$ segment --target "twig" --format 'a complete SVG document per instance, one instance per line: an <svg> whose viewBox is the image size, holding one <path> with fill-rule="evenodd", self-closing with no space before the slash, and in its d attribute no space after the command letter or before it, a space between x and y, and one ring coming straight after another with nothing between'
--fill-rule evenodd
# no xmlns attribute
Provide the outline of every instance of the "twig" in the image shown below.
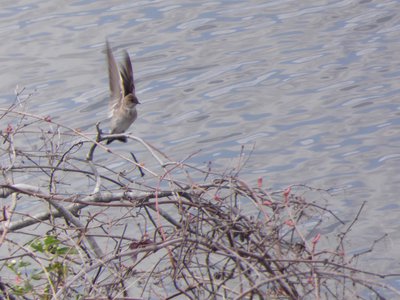
<svg viewBox="0 0 400 300"><path fill-rule="evenodd" d="M142 178L143 177L145 176L145 175L140 165L133 152L130 152L131 155L135 162L136 162Z"/></svg>

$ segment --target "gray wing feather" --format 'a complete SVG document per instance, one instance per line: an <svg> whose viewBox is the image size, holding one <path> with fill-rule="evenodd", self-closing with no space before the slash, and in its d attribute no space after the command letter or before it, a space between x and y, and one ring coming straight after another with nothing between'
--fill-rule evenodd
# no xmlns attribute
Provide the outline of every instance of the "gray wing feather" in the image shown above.
<svg viewBox="0 0 400 300"><path fill-rule="evenodd" d="M135 90L133 73L131 61L128 53L125 50L124 55L124 62L121 66L121 74L123 90L123 96L125 96L129 94L134 94L134 90Z"/></svg>
<svg viewBox="0 0 400 300"><path fill-rule="evenodd" d="M110 97L110 103L111 113L119 106L122 99L122 92L121 77L114 57L111 49L109 45L108 41L106 41L106 47L108 67L109 75Z"/></svg>

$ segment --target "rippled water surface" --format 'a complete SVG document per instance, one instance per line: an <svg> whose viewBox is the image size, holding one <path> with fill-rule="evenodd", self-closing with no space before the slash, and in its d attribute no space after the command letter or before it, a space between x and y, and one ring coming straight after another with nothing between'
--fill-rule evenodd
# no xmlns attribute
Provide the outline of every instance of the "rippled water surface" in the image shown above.
<svg viewBox="0 0 400 300"><path fill-rule="evenodd" d="M107 117L108 80L105 62L104 43L107 36L120 59L121 49L127 49L132 57L140 106L138 119L131 129L134 134L152 143L178 161L201 149L190 162L201 164L213 159L215 168L230 168L236 163L243 144L246 155L255 149L241 175L253 185L260 176L265 184L275 188L283 188L290 184L301 183L324 189L335 188L338 192L329 200L332 208L348 219L354 217L362 202L368 201L357 227L353 229L353 247L368 247L371 241L388 232L389 236L380 246L376 259L370 263L382 270L399 272L400 246L398 193L400 161L400 26L399 1L327 1L235 1L231 0L207 1L42 1L3 1L0 10L1 61L0 104L3 108L13 102L15 86L26 87L26 93L34 92L30 104L30 112L50 115L57 121L88 132L94 132L94 123ZM114 144L122 149L128 145Z"/></svg>

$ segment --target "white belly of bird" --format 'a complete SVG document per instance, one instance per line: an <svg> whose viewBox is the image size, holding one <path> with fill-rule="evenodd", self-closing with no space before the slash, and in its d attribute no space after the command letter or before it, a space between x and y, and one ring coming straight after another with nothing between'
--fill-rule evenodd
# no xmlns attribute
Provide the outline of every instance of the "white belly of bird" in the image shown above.
<svg viewBox="0 0 400 300"><path fill-rule="evenodd" d="M118 114L112 118L112 132L115 133L121 133L125 132L136 119L137 117L137 112L135 108L134 109L124 110L122 114Z"/></svg>

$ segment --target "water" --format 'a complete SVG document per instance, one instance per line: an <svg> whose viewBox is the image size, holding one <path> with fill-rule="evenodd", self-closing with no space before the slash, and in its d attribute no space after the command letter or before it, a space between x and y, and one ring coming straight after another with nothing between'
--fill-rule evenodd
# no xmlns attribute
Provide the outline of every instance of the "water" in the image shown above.
<svg viewBox="0 0 400 300"><path fill-rule="evenodd" d="M368 247L372 241L389 232L389 237L378 245L369 266L383 272L398 272L400 238L397 219L400 209L397 203L398 195L400 159L399 51L400 17L396 12L400 1L292 1L149 1L71 1L62 3L36 0L32 1L3 1L0 13L1 60L0 107L8 106L14 99L15 86L25 87L26 93L33 93L28 112L49 115L56 121L87 132L94 132L94 123L107 117L108 80L105 62L104 43L107 36L118 59L126 48L133 61L138 97L143 104L139 106L139 118L131 129L138 136L155 145L177 161L201 149L189 162L200 164L212 160L214 167L222 169L234 166L243 144L247 155L254 150L242 174L250 184L256 184L257 178L262 177L265 185L274 188L283 188L290 184L302 183L322 189L336 188L335 196L328 199L331 208L348 219L355 215L363 201L369 202L352 233L351 247ZM114 145L123 151L130 145ZM2 129L8 124L0 123Z"/></svg>

